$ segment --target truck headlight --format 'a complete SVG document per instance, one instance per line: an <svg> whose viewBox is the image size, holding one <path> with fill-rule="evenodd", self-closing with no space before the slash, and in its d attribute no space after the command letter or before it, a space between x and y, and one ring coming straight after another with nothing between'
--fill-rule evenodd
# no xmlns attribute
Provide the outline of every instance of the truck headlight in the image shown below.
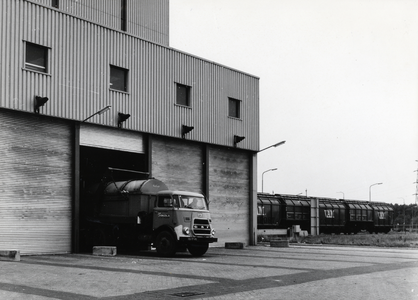
<svg viewBox="0 0 418 300"><path fill-rule="evenodd" d="M211 232L212 236L216 235L215 234L215 230L213 228Z"/></svg>
<svg viewBox="0 0 418 300"><path fill-rule="evenodd" d="M183 227L183 232L185 235L189 235L190 231L188 227Z"/></svg>

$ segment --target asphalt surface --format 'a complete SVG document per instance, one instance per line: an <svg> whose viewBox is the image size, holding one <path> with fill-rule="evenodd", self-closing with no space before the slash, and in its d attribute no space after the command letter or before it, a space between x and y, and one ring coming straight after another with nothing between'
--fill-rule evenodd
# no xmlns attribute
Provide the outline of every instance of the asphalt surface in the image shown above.
<svg viewBox="0 0 418 300"><path fill-rule="evenodd" d="M154 252L132 255L120 254L111 257L95 256L88 254L22 256L20 262L0 261L0 299L32 299L36 300L67 299L238 299L364 299L418 299L418 250L385 248L305 246L293 245L287 248L274 248L267 245L258 245L238 249L210 248L205 256L196 259L185 253L178 254L173 258L158 258Z"/></svg>

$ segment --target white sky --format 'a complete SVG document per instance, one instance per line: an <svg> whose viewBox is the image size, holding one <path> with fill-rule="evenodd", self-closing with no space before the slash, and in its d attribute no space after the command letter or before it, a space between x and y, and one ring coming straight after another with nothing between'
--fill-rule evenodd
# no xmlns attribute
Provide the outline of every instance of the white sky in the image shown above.
<svg viewBox="0 0 418 300"><path fill-rule="evenodd" d="M264 192L299 194L314 196L360 200L368 200L370 185L380 182L384 184L371 187L373 201L414 204L417 177L418 159L418 1L412 0L185 0L170 0L170 46L177 49L260 77L260 149L286 139L286 144L258 153L258 185L261 192L263 171L273 168L278 169L264 174Z"/></svg>

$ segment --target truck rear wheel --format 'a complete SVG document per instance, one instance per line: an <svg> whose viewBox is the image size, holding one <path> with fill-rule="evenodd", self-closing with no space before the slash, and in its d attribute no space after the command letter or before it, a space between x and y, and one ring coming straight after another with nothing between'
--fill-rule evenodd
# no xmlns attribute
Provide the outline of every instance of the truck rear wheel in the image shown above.
<svg viewBox="0 0 418 300"><path fill-rule="evenodd" d="M209 247L209 244L207 243L205 244L192 244L188 245L188 250L192 256L196 257L203 256L207 251Z"/></svg>
<svg viewBox="0 0 418 300"><path fill-rule="evenodd" d="M156 239L155 246L158 254L162 256L168 257L173 256L176 252L176 241L174 236L170 233L166 231L161 231L163 232L159 233Z"/></svg>

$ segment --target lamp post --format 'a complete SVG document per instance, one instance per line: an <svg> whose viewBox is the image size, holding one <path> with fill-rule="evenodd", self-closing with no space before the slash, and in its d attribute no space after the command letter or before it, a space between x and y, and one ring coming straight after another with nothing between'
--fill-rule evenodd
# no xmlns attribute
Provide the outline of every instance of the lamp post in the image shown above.
<svg viewBox="0 0 418 300"><path fill-rule="evenodd" d="M369 202L371 202L371 187L376 185L380 185L384 183L376 183L371 185L370 184L369 191Z"/></svg>
<svg viewBox="0 0 418 300"><path fill-rule="evenodd" d="M265 173L270 171L274 171L278 169L276 168L271 169L267 170L262 173L262 192L264 192L263 185L263 181L264 183L263 178Z"/></svg>
<svg viewBox="0 0 418 300"><path fill-rule="evenodd" d="M343 195L343 200L345 200L345 196L344 192L336 192L338 193L342 193Z"/></svg>
<svg viewBox="0 0 418 300"><path fill-rule="evenodd" d="M404 233L406 233L405 226L405 199L403 198L399 198L402 199L403 199L403 214L404 218L403 223L403 227Z"/></svg>
<svg viewBox="0 0 418 300"><path fill-rule="evenodd" d="M286 141L282 141L280 142L275 144L262 149L257 152L260 152L266 150L272 147L276 147L284 144Z"/></svg>
<svg viewBox="0 0 418 300"><path fill-rule="evenodd" d="M83 122L85 122L91 118L96 115L100 115L108 111L109 109L110 111L111 106L109 105L104 108L98 111L92 115L82 121Z"/></svg>

